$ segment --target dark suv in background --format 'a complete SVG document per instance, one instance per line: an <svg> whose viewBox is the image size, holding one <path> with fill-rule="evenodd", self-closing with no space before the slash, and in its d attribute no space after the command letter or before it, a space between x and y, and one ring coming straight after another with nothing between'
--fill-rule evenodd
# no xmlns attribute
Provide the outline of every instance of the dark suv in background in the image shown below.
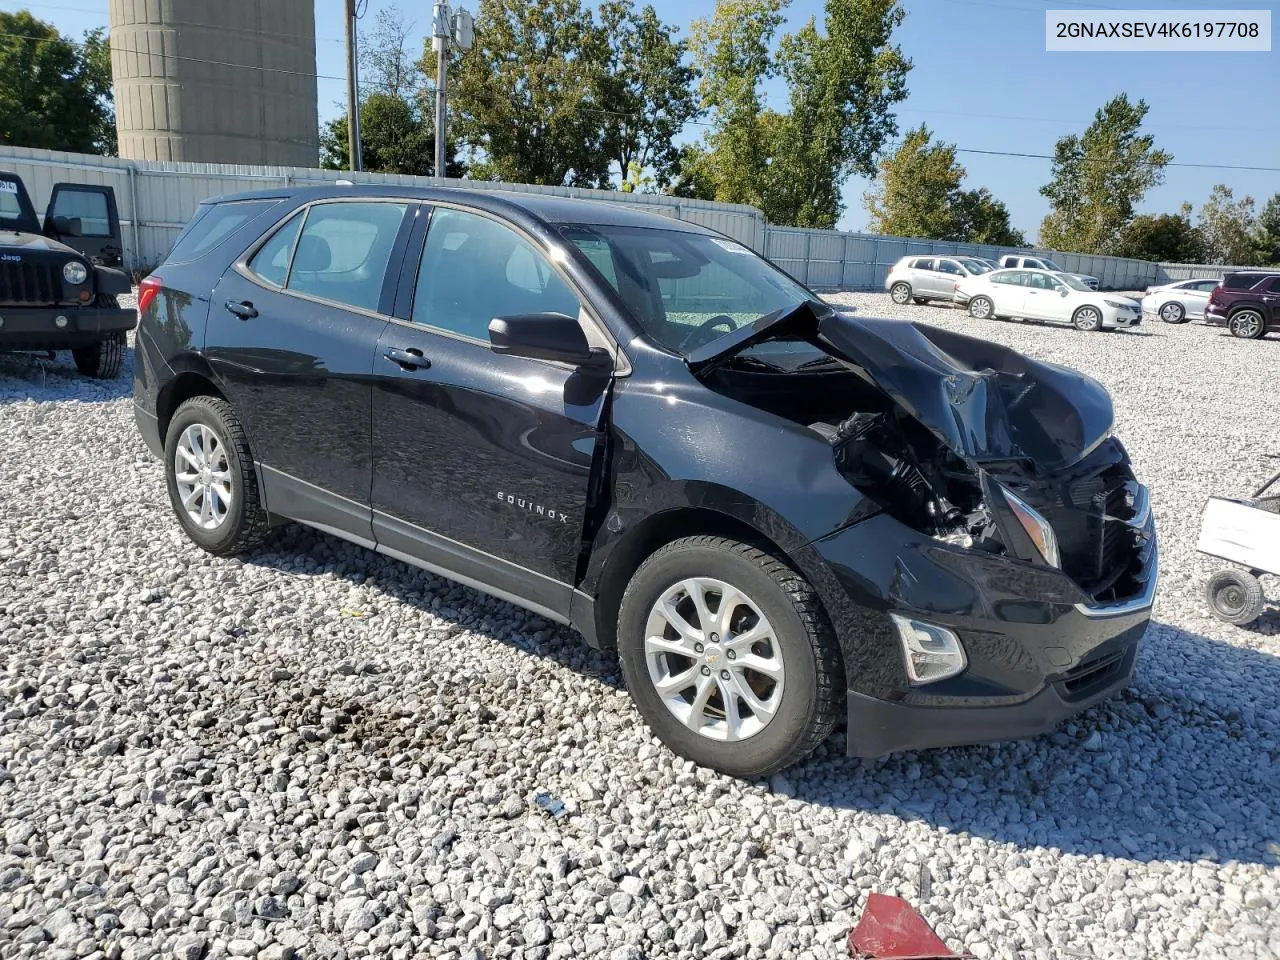
<svg viewBox="0 0 1280 960"><path fill-rule="evenodd" d="M1212 291L1203 317L1207 323L1227 326L1234 336L1245 339L1257 339L1269 332L1280 330L1280 270L1243 271L1227 274L1221 284Z"/></svg>
<svg viewBox="0 0 1280 960"><path fill-rule="evenodd" d="M683 757L736 775L760 775L800 759L847 717L849 751L860 756L1037 734L1127 685L1151 611L1159 562L1149 501L1116 437L1111 399L1095 380L986 342L918 324L843 316L748 248L714 231L621 205L460 189L334 186L238 196L204 204L166 261L141 284L134 394L139 431L163 462L175 517L192 541L221 556L251 549L274 522L298 521L462 582L578 629L591 644L617 650L629 691L654 732Z"/></svg>

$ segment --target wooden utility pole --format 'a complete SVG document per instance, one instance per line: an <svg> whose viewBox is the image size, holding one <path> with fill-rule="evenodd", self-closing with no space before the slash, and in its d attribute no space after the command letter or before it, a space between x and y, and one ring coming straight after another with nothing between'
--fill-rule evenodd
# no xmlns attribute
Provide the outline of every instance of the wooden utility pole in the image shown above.
<svg viewBox="0 0 1280 960"><path fill-rule="evenodd" d="M351 171L362 171L362 163L359 122L357 34L355 7L356 0L345 0L345 42L347 61L347 108L349 164Z"/></svg>

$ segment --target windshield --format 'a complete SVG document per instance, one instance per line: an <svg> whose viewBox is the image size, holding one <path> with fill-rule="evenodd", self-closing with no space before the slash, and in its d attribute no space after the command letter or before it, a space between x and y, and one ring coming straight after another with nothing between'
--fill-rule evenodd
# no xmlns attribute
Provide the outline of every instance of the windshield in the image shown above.
<svg viewBox="0 0 1280 960"><path fill-rule="evenodd" d="M1066 273L1058 272L1055 277L1070 288L1078 291L1091 292L1090 288L1074 276Z"/></svg>
<svg viewBox="0 0 1280 960"><path fill-rule="evenodd" d="M40 232L34 213L20 181L13 178L0 176L0 228L30 232Z"/></svg>
<svg viewBox="0 0 1280 960"><path fill-rule="evenodd" d="M687 357L691 351L760 318L790 308L804 301L820 302L809 291L744 246L726 238L683 231L606 225L566 225L560 229L565 238L581 251L628 306L646 335L665 347ZM813 353L811 346L798 342L790 346ZM777 351L779 344L772 344L769 352Z"/></svg>
<svg viewBox="0 0 1280 960"><path fill-rule="evenodd" d="M972 274L981 275L992 271L993 267L989 264L979 260L967 258L963 260L964 264Z"/></svg>

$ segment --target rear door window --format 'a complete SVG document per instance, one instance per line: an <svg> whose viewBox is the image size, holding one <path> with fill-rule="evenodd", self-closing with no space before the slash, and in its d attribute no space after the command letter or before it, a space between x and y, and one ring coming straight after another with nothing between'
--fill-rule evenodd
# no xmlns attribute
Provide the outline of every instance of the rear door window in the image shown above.
<svg viewBox="0 0 1280 960"><path fill-rule="evenodd" d="M914 261L912 264L913 269L932 271L934 268L935 260L932 258L921 258Z"/></svg>
<svg viewBox="0 0 1280 960"><path fill-rule="evenodd" d="M295 246L285 287L291 291L370 311L378 310L391 252L409 204L385 201L344 202L314 204L309 210Z"/></svg>

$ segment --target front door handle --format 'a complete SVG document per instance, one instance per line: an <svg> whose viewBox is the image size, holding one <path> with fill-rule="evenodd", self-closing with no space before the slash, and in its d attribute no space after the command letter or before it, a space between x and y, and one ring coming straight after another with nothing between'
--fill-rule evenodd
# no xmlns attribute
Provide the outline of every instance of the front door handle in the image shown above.
<svg viewBox="0 0 1280 960"><path fill-rule="evenodd" d="M251 302L243 301L227 300L225 303L225 308L240 319L245 320L259 316L258 312Z"/></svg>
<svg viewBox="0 0 1280 960"><path fill-rule="evenodd" d="M386 358L398 364L402 369L409 370L425 369L430 367L430 362L418 348L389 348L383 353Z"/></svg>

